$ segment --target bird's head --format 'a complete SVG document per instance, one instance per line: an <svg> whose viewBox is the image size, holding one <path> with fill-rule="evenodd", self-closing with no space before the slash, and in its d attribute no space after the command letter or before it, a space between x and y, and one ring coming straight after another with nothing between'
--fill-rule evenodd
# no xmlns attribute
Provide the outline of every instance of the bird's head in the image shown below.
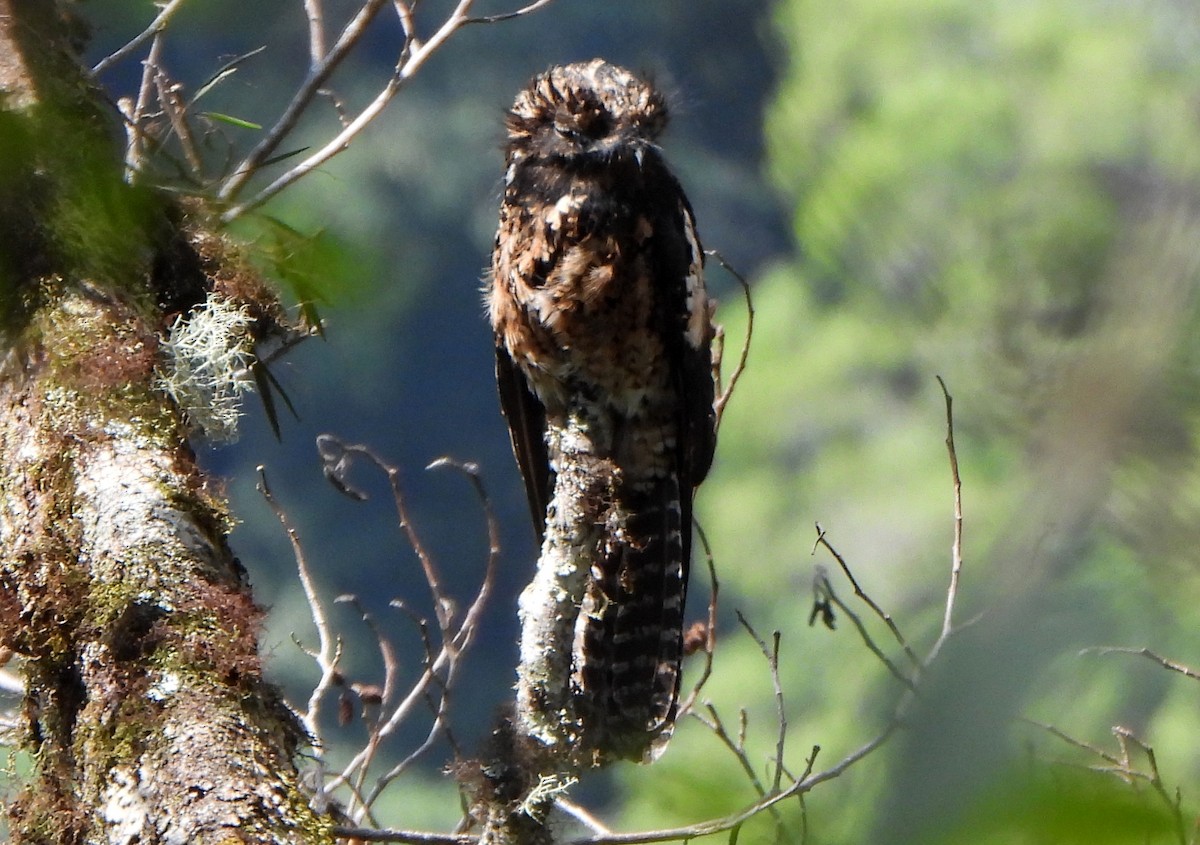
<svg viewBox="0 0 1200 845"><path fill-rule="evenodd" d="M650 85L623 68L596 59L589 62L558 66L536 77L518 96L507 118L509 160L514 161L529 157L601 164L626 159L640 164L648 151L657 149L656 140L668 121L667 105L664 97Z"/></svg>

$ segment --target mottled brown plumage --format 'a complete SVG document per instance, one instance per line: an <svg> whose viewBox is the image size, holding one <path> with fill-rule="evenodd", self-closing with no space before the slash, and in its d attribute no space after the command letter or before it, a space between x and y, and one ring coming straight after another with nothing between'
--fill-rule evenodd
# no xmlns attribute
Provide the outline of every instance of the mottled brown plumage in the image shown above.
<svg viewBox="0 0 1200 845"><path fill-rule="evenodd" d="M656 139L668 120L665 100L654 88L619 67L596 60L555 68L537 77L517 98L508 117L507 171L487 301L496 338L498 387L540 537L562 457L547 445L570 419L588 432L596 468L612 497L583 604L572 677L587 727L602 752L637 758L672 726L678 690L683 605L690 556L692 495L709 468L715 444L710 308L703 282L703 261L690 204L663 159Z"/></svg>

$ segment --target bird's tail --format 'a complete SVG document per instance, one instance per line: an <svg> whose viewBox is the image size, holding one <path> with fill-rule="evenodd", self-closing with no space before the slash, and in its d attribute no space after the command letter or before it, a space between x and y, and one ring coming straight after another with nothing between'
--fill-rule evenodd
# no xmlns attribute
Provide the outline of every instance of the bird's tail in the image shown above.
<svg viewBox="0 0 1200 845"><path fill-rule="evenodd" d="M598 750L621 758L642 759L664 745L673 728L680 681L683 612L686 591L689 543L683 533L684 512L691 512L677 479L672 475L638 483L626 483L618 490L613 529L606 532L588 587L578 629L583 649L578 681L585 701L581 711Z"/></svg>

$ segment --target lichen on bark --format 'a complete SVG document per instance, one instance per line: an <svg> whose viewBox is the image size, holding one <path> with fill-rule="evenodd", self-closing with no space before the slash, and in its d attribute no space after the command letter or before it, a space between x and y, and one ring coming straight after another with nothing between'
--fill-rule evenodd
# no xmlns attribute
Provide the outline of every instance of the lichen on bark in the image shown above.
<svg viewBox="0 0 1200 845"><path fill-rule="evenodd" d="M34 766L25 789L7 808L13 842L328 843L327 825L313 814L299 790L292 757L304 733L262 674L256 644L263 615L227 542L229 516L187 443L187 424L178 406L160 388L164 330L173 312L214 287L213 254L195 255L197 222L162 198L123 183L121 157L86 77L70 58L55 5L41 0L0 0L0 132L19 152L0 168L0 189L14 198L0 214L0 342L0 646L20 656L26 684L23 744Z"/></svg>

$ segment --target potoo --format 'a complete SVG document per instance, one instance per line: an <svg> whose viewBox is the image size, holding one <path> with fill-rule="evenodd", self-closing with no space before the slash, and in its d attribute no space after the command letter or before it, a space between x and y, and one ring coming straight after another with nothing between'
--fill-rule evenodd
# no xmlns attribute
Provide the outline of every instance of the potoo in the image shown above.
<svg viewBox="0 0 1200 845"><path fill-rule="evenodd" d="M570 684L588 733L606 753L637 759L673 726L679 690L683 613L691 551L693 495L709 469L715 445L711 309L703 281L704 260L689 202L656 143L669 118L663 95L626 70L598 60L552 68L519 94L507 118L507 172L486 302L495 334L499 393L540 537L565 463L583 459L555 447L568 426L586 436L587 463L572 469L601 475L593 489L604 491L594 524L598 534L575 627Z"/></svg>

